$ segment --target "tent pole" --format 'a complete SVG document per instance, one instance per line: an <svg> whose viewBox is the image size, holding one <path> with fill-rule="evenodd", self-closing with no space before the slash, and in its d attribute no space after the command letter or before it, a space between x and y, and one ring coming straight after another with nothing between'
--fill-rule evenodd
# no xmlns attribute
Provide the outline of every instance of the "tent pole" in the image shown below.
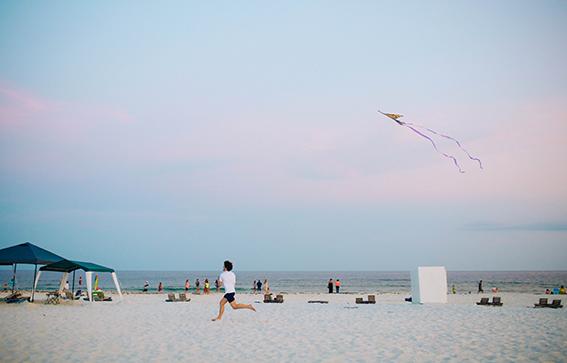
<svg viewBox="0 0 567 363"><path fill-rule="evenodd" d="M34 301L35 287L35 282L37 274L37 264L35 264L34 277L34 284L33 286L31 300L29 301L33 302Z"/></svg>
<svg viewBox="0 0 567 363"><path fill-rule="evenodd" d="M72 289L72 293L74 297L74 293L75 279L75 274L76 270L74 270L73 273Z"/></svg>
<svg viewBox="0 0 567 363"><path fill-rule="evenodd" d="M17 264L14 264L12 280L12 293L14 293L15 289L16 274Z"/></svg>

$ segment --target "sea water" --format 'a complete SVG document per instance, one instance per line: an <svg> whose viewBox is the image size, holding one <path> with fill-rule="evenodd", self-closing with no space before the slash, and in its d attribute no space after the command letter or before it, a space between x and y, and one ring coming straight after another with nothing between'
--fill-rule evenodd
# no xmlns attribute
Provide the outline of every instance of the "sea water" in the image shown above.
<svg viewBox="0 0 567 363"><path fill-rule="evenodd" d="M293 293L326 293L328 279L341 279L341 293L395 293L408 294L411 289L410 271L295 271L291 272L277 271L235 271L237 275L237 291L241 293L252 292L254 280L269 280L270 291ZM486 293L495 288L502 292L543 293L546 288L552 289L567 284L567 271L499 271L495 272L485 271L448 271L448 290L454 285L457 293L477 292L479 280L483 280L483 288ZM202 289L207 278L213 291L214 282L221 271L116 271L123 290L131 292L141 292L146 280L150 285L149 292L155 292L160 281L165 291L178 292L184 290L185 279L189 279L192 291L194 291L196 278L200 280ZM50 272L43 272L38 285L39 290L57 290L62 273ZM31 289L34 271L18 269L16 281L18 289ZM115 289L109 273L99 273L99 286L103 289ZM12 271L7 266L0 269L0 284L6 283L11 288ZM75 290L79 287L79 275L83 280L81 288L85 288L84 271L78 270L75 275ZM73 274L69 274L69 283L71 287Z"/></svg>

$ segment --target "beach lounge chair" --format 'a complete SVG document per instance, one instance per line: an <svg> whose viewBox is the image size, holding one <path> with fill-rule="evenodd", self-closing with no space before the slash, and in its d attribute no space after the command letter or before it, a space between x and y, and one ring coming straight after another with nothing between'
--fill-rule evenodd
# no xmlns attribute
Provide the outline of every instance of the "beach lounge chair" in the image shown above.
<svg viewBox="0 0 567 363"><path fill-rule="evenodd" d="M27 296L22 296L21 292L17 291L7 296L4 300L7 303L20 303L24 302L29 301L30 298Z"/></svg>
<svg viewBox="0 0 567 363"><path fill-rule="evenodd" d="M533 307L538 308L542 307L540 308L548 307L548 299L546 298L540 298L539 301L540 302L533 305L535 306Z"/></svg>
<svg viewBox="0 0 567 363"><path fill-rule="evenodd" d="M93 292L93 301L103 301L107 302L108 301L112 301L112 298L110 297L105 297L104 292L99 290L100 291Z"/></svg>
<svg viewBox="0 0 567 363"><path fill-rule="evenodd" d="M168 293L168 298L164 301L169 302L176 302L175 294L171 293Z"/></svg>
<svg viewBox="0 0 567 363"><path fill-rule="evenodd" d="M561 300L553 300L551 304L548 305L548 307L553 308L561 308L564 306L562 305L561 304Z"/></svg>
<svg viewBox="0 0 567 363"><path fill-rule="evenodd" d="M77 300L80 298L78 296L74 296L72 292L70 291L65 291L65 296L67 300L72 300L70 301Z"/></svg>
<svg viewBox="0 0 567 363"><path fill-rule="evenodd" d="M493 300L491 304L493 306L502 306L503 304L500 297L493 297Z"/></svg>
<svg viewBox="0 0 567 363"><path fill-rule="evenodd" d="M481 305L486 306L490 305L489 302L489 298L481 298L481 301L476 303L477 305Z"/></svg>
<svg viewBox="0 0 567 363"><path fill-rule="evenodd" d="M375 295L368 295L368 300L366 301L362 298L355 298L355 303L358 304L376 304Z"/></svg>
<svg viewBox="0 0 567 363"><path fill-rule="evenodd" d="M186 297L188 296L185 294L187 293L180 293L179 296L179 300L177 301L182 302L188 302L192 299Z"/></svg>
<svg viewBox="0 0 567 363"><path fill-rule="evenodd" d="M318 300L311 300L309 301L308 302L308 303L313 304L317 303L320 304L328 304L328 301Z"/></svg>
<svg viewBox="0 0 567 363"><path fill-rule="evenodd" d="M13 300L21 297L21 292L17 291L8 295L4 298L1 299L1 301L6 302L10 301L8 300Z"/></svg>

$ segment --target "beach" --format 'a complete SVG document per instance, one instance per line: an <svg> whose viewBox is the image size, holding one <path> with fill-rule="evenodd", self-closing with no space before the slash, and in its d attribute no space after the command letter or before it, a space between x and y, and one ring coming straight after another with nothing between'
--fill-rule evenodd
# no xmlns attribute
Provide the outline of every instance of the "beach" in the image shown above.
<svg viewBox="0 0 567 363"><path fill-rule="evenodd" d="M354 305L356 294L286 294L284 304L263 304L261 295L237 294L238 302L253 303L258 312L245 310L233 311L229 306L221 322L211 322L217 311L220 294L192 295L189 303L166 303L167 294L127 294L122 301L102 302L66 302L55 306L43 304L44 296L40 292L35 303L0 304L0 360L5 362L44 361L94 361L107 360L119 362L152 361L268 362L308 362L438 361L559 362L567 360L567 309L534 309L533 305L540 297L561 298L567 304L566 297L516 293L499 293L505 306L499 307L476 306L475 302L492 294L465 294L449 295L447 304L418 305L404 302L405 294L379 294L375 305ZM327 300L329 304L308 304L307 300Z"/></svg>

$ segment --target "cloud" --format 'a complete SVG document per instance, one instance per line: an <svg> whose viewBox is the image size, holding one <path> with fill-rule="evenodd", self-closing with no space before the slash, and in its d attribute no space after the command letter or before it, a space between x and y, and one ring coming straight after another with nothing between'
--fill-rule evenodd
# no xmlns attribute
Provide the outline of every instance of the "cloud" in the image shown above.
<svg viewBox="0 0 567 363"><path fill-rule="evenodd" d="M122 108L111 105L97 104L89 104L59 100L54 100L35 93L29 90L14 86L0 80L0 126L29 124L36 125L47 121L50 127L67 120L73 120L74 125L83 122L93 122L105 120L128 123L134 120L133 116Z"/></svg>
<svg viewBox="0 0 567 363"><path fill-rule="evenodd" d="M490 223L480 222L466 225L461 229L471 231L549 231L553 232L558 231L567 231L567 223L561 223L549 222L537 223L515 224L510 224Z"/></svg>

